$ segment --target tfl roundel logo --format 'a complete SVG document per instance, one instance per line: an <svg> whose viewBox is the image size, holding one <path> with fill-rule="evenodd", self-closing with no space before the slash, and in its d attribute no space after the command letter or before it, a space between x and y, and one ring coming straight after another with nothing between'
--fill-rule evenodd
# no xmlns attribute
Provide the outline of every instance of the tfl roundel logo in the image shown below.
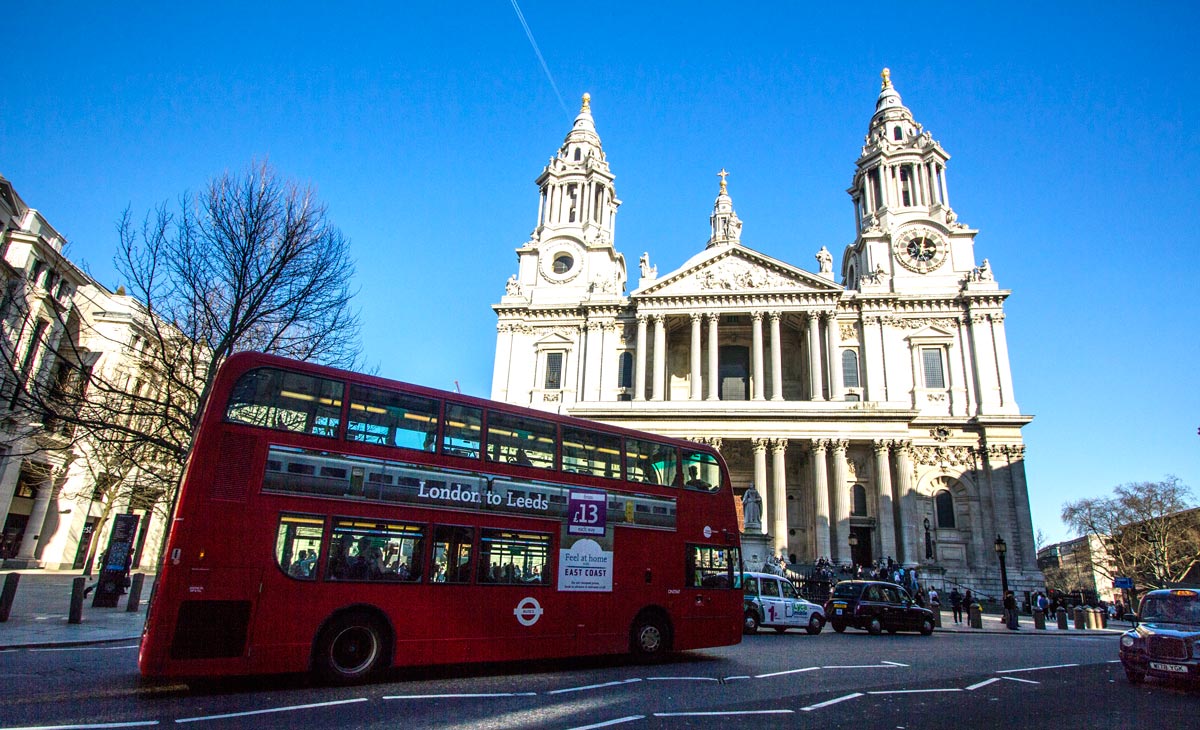
<svg viewBox="0 0 1200 730"><path fill-rule="evenodd" d="M519 623L526 627L534 625L539 619L544 612L538 601L532 597L525 597L517 606L513 612Z"/></svg>

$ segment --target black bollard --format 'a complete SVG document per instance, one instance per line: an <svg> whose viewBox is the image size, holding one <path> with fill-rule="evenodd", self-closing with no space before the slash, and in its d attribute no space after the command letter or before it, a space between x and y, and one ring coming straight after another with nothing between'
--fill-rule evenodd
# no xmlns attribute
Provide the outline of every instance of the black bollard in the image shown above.
<svg viewBox="0 0 1200 730"><path fill-rule="evenodd" d="M85 587L87 579L81 576L73 579L68 624L80 624L82 620Z"/></svg>
<svg viewBox="0 0 1200 730"><path fill-rule="evenodd" d="M131 612L135 612L139 609L140 599L140 594L142 590L145 578L145 574L141 573L137 573L132 576L126 611Z"/></svg>
<svg viewBox="0 0 1200 730"><path fill-rule="evenodd" d="M15 597L15 595L20 578L20 574L14 572L6 575L3 590L0 594L0 622L5 622L8 620Z"/></svg>

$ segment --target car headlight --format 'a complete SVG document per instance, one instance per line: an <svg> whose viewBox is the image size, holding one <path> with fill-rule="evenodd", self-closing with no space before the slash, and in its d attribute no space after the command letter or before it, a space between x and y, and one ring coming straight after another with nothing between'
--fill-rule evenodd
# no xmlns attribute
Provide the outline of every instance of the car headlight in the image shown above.
<svg viewBox="0 0 1200 730"><path fill-rule="evenodd" d="M1123 635L1120 642L1122 647L1126 648L1130 648L1134 646L1136 642L1132 636L1125 634L1127 635Z"/></svg>

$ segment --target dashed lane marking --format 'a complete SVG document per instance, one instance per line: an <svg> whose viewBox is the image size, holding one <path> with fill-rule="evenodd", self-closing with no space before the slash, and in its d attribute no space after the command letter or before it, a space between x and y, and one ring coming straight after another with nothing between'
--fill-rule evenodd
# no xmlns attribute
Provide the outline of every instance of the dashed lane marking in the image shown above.
<svg viewBox="0 0 1200 730"><path fill-rule="evenodd" d="M645 681L707 681L718 682L723 681L719 678L711 677L689 676L680 676L676 677L668 676L663 677L647 677Z"/></svg>
<svg viewBox="0 0 1200 730"><path fill-rule="evenodd" d="M27 651L34 652L56 652L79 651L106 651L136 649L140 647L136 645L128 645L111 647L109 646L83 646L61 647L53 647L31 648Z"/></svg>
<svg viewBox="0 0 1200 730"><path fill-rule="evenodd" d="M370 701L366 697L344 700L279 707L232 713L176 719L174 722L178 724L211 720L223 719L302 710L349 704Z"/></svg>
<svg viewBox="0 0 1200 730"><path fill-rule="evenodd" d="M1069 664L1051 665L1034 667L1018 668L1014 669L998 670L994 673L999 674L1015 673L1035 671L1050 669L1054 669L1076 667L1080 665L1076 663L1071 663Z"/></svg>
<svg viewBox="0 0 1200 730"><path fill-rule="evenodd" d="M962 692L963 688L930 688L928 689L894 690L878 691L870 691L866 694L875 695L908 694L931 693L954 692Z"/></svg>
<svg viewBox="0 0 1200 730"><path fill-rule="evenodd" d="M767 678L819 670L821 667L817 666L812 666L814 667L809 667L782 671L757 675L755 675L755 678Z"/></svg>
<svg viewBox="0 0 1200 730"><path fill-rule="evenodd" d="M553 690L546 693L551 695L590 690L616 686L644 681L640 678L632 678L634 679L621 680L610 682L563 689Z"/></svg>
<svg viewBox="0 0 1200 730"><path fill-rule="evenodd" d="M589 725L576 727L568 730L592 730L635 721L644 719L646 715L636 715L619 718Z"/></svg>
<svg viewBox="0 0 1200 730"><path fill-rule="evenodd" d="M794 714L794 711L790 709L775 709L771 710L739 711L712 711L678 712L654 713L654 717L685 717L708 716L734 716L757 715L784 714Z"/></svg>
<svg viewBox="0 0 1200 730"><path fill-rule="evenodd" d="M863 693L856 692L840 697L836 698L812 705L801 708L801 710L807 712L820 709L837 704L841 702L864 696Z"/></svg>
<svg viewBox="0 0 1200 730"><path fill-rule="evenodd" d="M158 720L152 721L141 721L114 723L82 724L72 724L37 726L31 726L2 728L1 730L99 730L113 728L144 727L158 725Z"/></svg>
<svg viewBox="0 0 1200 730"><path fill-rule="evenodd" d="M460 699L483 698L518 697L536 696L537 692L514 692L510 693L458 693L436 694L408 695L391 695L382 697L383 700L405 700L428 699Z"/></svg>

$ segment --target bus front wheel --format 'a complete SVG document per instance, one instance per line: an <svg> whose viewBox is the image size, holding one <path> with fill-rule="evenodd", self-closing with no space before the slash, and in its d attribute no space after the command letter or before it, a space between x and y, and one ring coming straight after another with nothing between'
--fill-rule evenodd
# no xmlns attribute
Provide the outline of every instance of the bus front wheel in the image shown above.
<svg viewBox="0 0 1200 730"><path fill-rule="evenodd" d="M389 652L387 643L388 631L378 618L368 613L357 612L340 615L331 620L318 637L314 651L314 669L319 676L329 683L343 685L358 683L369 679L385 666Z"/></svg>
<svg viewBox="0 0 1200 730"><path fill-rule="evenodd" d="M664 618L652 612L647 612L639 615L635 620L631 629L631 647L634 654L641 658L659 657L670 650L670 631Z"/></svg>

